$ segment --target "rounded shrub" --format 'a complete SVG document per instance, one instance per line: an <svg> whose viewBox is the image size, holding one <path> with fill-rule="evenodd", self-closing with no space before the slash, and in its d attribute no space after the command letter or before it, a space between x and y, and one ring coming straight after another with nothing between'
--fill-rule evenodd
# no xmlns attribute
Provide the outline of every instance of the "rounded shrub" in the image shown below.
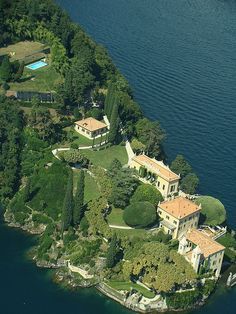
<svg viewBox="0 0 236 314"><path fill-rule="evenodd" d="M135 202L125 208L123 215L123 218L126 224L132 227L139 228L144 228L150 226L154 224L157 218L157 214L156 209L152 203L145 201L142 202Z"/></svg>
<svg viewBox="0 0 236 314"><path fill-rule="evenodd" d="M226 211L223 204L217 199L213 197L209 196L202 196L198 198L195 201L197 205L201 204L202 210L201 208L202 221L203 223L214 226L217 225L222 224L226 219Z"/></svg>
<svg viewBox="0 0 236 314"><path fill-rule="evenodd" d="M131 203L137 202L144 201L150 202L151 204L156 205L160 202L163 201L163 198L161 194L157 189L157 188L152 185L148 184L141 184L136 190L133 195L131 199Z"/></svg>

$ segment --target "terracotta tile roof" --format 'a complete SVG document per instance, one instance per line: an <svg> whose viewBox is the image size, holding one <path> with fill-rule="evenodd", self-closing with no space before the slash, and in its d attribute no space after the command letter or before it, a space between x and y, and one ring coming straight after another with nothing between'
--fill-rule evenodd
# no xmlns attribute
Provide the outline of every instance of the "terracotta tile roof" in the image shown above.
<svg viewBox="0 0 236 314"><path fill-rule="evenodd" d="M213 254L223 250L226 248L220 244L209 237L200 231L195 229L193 229L187 233L186 236L187 240L193 243L199 247L201 251L205 258Z"/></svg>
<svg viewBox="0 0 236 314"><path fill-rule="evenodd" d="M87 130L92 132L103 128L106 128L107 126L106 124L91 117L85 119L77 121L74 123L81 127L85 128Z"/></svg>
<svg viewBox="0 0 236 314"><path fill-rule="evenodd" d="M165 201L159 204L159 207L166 212L178 219L181 219L199 211L200 211L200 206L195 204L195 203L183 197L177 197L177 198L167 201Z"/></svg>
<svg viewBox="0 0 236 314"><path fill-rule="evenodd" d="M154 173L168 181L172 181L180 179L179 175L176 174L170 170L168 166L167 166L161 161L157 161L156 159L152 158L149 157L143 154L143 155L134 156L133 159L136 162L143 166L149 170L154 172Z"/></svg>

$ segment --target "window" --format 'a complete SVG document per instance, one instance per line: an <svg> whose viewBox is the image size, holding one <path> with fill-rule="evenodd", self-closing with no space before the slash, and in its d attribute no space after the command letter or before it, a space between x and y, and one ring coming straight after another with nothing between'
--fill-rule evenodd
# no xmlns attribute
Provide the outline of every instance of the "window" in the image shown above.
<svg viewBox="0 0 236 314"><path fill-rule="evenodd" d="M166 214L166 219L170 220L169 219L169 216L167 215Z"/></svg>
<svg viewBox="0 0 236 314"><path fill-rule="evenodd" d="M163 185L163 190L165 190L165 185Z"/></svg>
<svg viewBox="0 0 236 314"><path fill-rule="evenodd" d="M86 129L82 128L82 131L85 132L85 130Z"/></svg>
<svg viewBox="0 0 236 314"><path fill-rule="evenodd" d="M174 220L173 222L176 226L177 225L177 221Z"/></svg>
<svg viewBox="0 0 236 314"><path fill-rule="evenodd" d="M170 191L170 192L174 192L175 190L175 185L172 185Z"/></svg>
<svg viewBox="0 0 236 314"><path fill-rule="evenodd" d="M159 188L160 186L160 182L158 180L157 185Z"/></svg>

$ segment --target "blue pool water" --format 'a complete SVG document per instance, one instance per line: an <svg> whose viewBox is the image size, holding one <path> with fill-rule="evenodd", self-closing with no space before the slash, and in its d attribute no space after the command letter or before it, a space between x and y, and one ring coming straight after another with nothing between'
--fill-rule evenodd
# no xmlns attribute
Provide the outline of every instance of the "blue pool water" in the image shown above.
<svg viewBox="0 0 236 314"><path fill-rule="evenodd" d="M36 70L43 67L47 66L47 63L42 61L39 61L35 62L26 66L27 68L32 70Z"/></svg>

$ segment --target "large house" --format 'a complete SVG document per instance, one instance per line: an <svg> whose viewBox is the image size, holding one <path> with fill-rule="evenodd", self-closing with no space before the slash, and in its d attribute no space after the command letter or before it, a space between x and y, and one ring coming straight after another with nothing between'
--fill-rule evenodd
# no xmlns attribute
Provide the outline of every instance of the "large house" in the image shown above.
<svg viewBox="0 0 236 314"><path fill-rule="evenodd" d="M199 218L200 214L201 206L196 204L188 199L181 197L176 197L176 198L159 203L157 211L161 219L160 223L160 227L162 227L166 233L171 235L173 239L178 239L187 232L187 231L198 227Z"/></svg>
<svg viewBox="0 0 236 314"><path fill-rule="evenodd" d="M107 133L108 132L108 128L106 124L91 117L81 120L75 122L75 130L82 135L90 139L98 138L99 137Z"/></svg>
<svg viewBox="0 0 236 314"><path fill-rule="evenodd" d="M147 175L147 176L151 177L157 188L165 198L169 195L172 195L178 192L178 188L179 184L180 176L171 171L169 167L165 165L162 161L158 161L154 158L149 157L144 154L135 156L129 161L129 166L135 169L139 172L140 176L143 169Z"/></svg>
<svg viewBox="0 0 236 314"><path fill-rule="evenodd" d="M218 278L220 274L223 260L225 247L220 244L212 239L207 235L203 233L203 231L192 229L185 234L180 240L179 244L178 253L184 256L187 261L192 264L193 268L198 273L210 272L209 271L213 272L216 278Z"/></svg>

